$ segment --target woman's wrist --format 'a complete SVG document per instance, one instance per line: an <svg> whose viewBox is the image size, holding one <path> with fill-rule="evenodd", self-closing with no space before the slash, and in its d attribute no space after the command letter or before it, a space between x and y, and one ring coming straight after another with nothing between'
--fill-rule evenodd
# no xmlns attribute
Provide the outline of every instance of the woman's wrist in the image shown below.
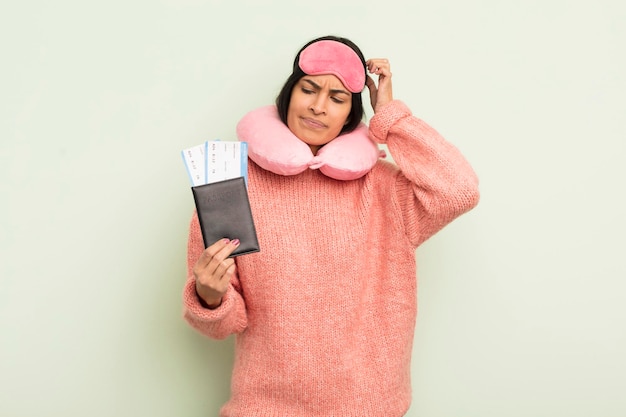
<svg viewBox="0 0 626 417"><path fill-rule="evenodd" d="M221 296L218 300L212 301L208 301L204 299L201 297L196 288L196 294L200 304L205 308L210 309L215 309L219 307L222 303L222 299Z"/></svg>

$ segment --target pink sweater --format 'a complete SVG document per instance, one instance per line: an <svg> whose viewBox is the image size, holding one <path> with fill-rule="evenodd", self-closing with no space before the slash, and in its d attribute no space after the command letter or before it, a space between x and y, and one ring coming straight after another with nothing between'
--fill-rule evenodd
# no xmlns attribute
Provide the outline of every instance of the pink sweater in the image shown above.
<svg viewBox="0 0 626 417"><path fill-rule="evenodd" d="M474 207L478 201L478 181L472 169L457 149L424 122L414 117L402 102L394 101L372 116L369 132L378 143L386 143L398 166L381 160L362 178L350 181L334 181L314 169L295 176L281 176L264 170L250 160L249 175L249 195L262 252L237 258L238 278L232 282L219 308L212 310L202 308L196 295L192 267L204 248L196 215L192 217L188 247L188 278L184 291L185 319L196 329L207 336L220 339L236 333L236 350L230 399L221 409L221 416L304 417L328 416L355 417L375 416L396 417L404 415L411 401L410 364L417 307L415 248L458 216Z"/></svg>

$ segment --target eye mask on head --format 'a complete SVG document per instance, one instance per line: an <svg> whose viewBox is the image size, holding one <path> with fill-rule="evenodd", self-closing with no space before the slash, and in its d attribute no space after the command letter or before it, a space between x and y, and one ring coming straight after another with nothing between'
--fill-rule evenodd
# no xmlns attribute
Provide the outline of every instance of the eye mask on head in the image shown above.
<svg viewBox="0 0 626 417"><path fill-rule="evenodd" d="M353 93L358 93L362 91L365 85L365 69L361 60L354 50L348 46L340 42L329 40L321 40L310 45L300 52L299 65L303 72L309 75L320 75L331 74L337 76L348 90Z"/></svg>
<svg viewBox="0 0 626 417"><path fill-rule="evenodd" d="M368 136L368 128L363 122L352 132L341 135L321 148L316 155L312 153L308 145L295 136L280 119L276 107L272 105L254 110L245 115L238 124L236 130L239 141L248 143L248 155L256 164L269 171L286 176L299 174L307 169L318 169L327 176L339 180L350 180L360 178L372 169L379 157L385 155Z"/></svg>

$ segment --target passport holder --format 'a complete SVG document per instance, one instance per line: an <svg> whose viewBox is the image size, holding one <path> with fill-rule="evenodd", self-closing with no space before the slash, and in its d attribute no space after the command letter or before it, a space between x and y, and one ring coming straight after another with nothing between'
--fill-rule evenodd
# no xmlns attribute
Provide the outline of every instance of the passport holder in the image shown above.
<svg viewBox="0 0 626 417"><path fill-rule="evenodd" d="M233 257L250 253L258 252L260 249L254 224L244 177L238 177L221 181L191 187L203 237L205 248L223 238L234 239L239 239L241 243L229 257Z"/></svg>

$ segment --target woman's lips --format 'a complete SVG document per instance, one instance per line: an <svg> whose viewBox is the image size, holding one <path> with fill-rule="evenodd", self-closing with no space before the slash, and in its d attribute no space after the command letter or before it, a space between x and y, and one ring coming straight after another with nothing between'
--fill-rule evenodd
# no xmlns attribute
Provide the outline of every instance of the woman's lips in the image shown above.
<svg viewBox="0 0 626 417"><path fill-rule="evenodd" d="M310 128L316 129L320 129L327 128L325 124L315 119L304 117L303 116L302 120L305 125Z"/></svg>

